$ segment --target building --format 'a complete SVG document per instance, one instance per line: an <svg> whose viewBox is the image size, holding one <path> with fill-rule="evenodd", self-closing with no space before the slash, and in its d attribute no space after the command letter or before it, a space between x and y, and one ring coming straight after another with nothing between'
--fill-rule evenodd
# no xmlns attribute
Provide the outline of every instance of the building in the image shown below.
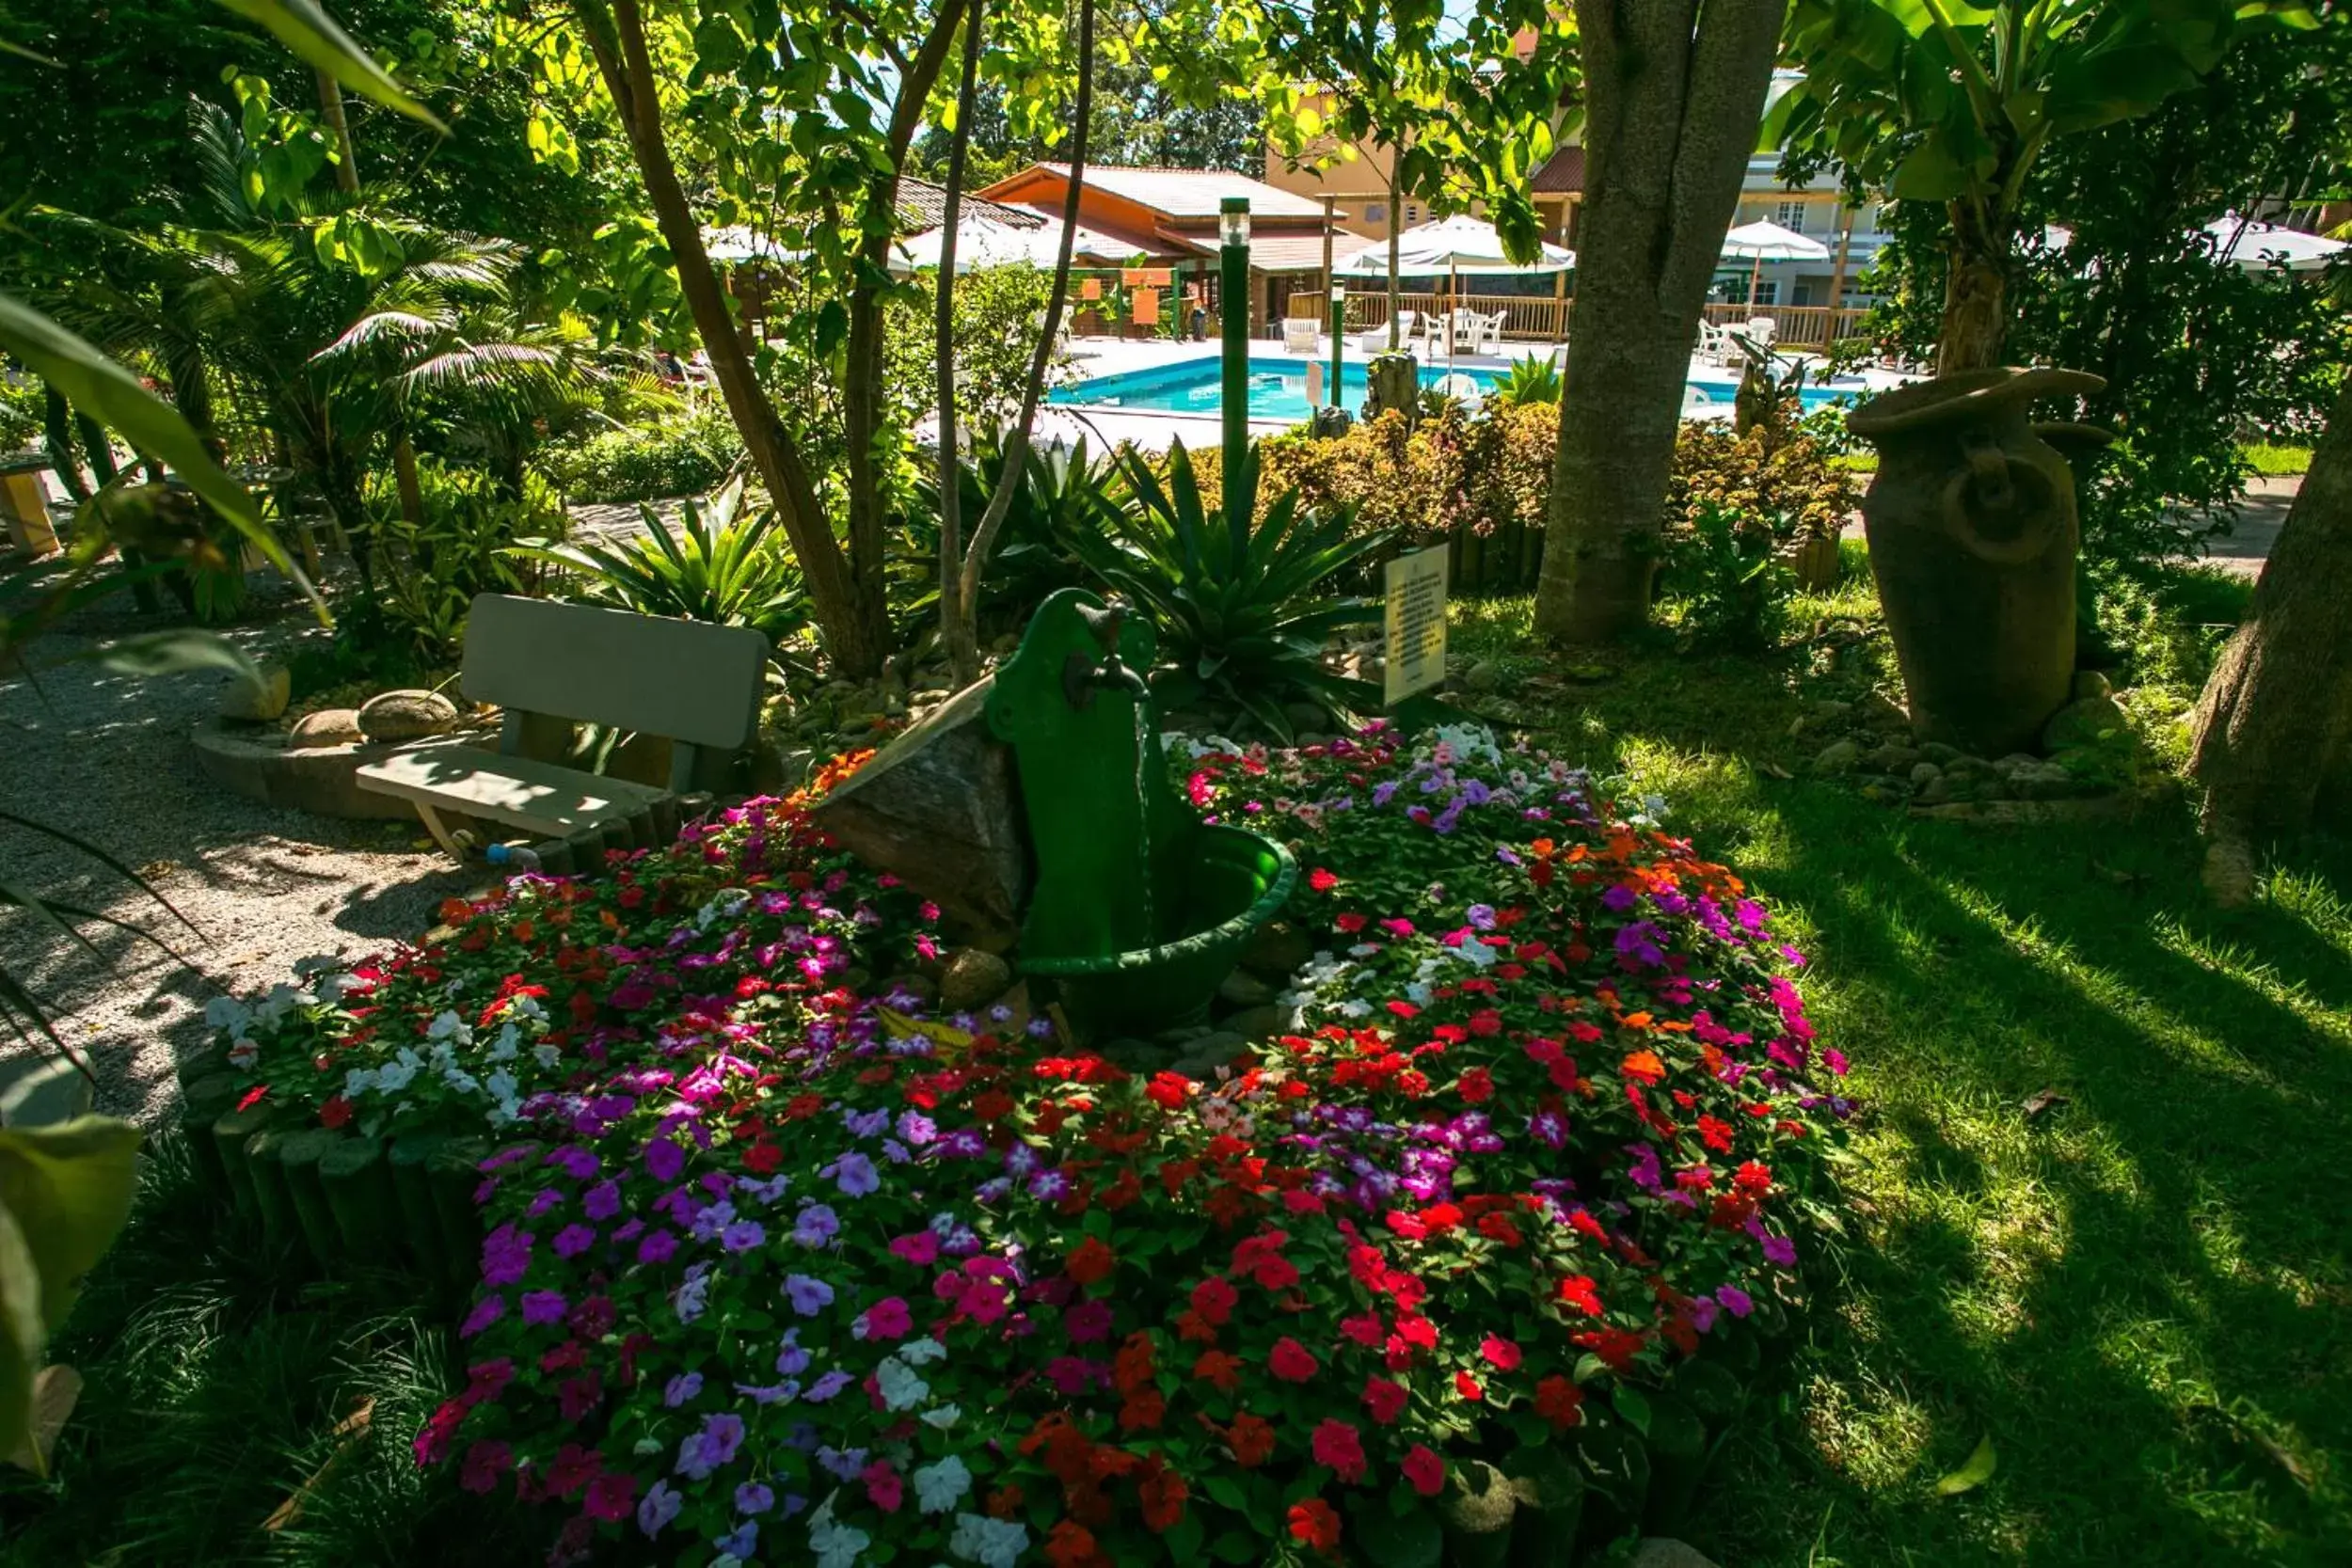
<svg viewBox="0 0 2352 1568"><path fill-rule="evenodd" d="M1084 228L1131 243L1146 268L1167 272L1165 286L1193 303L1214 307L1220 208L1232 196L1250 202L1252 290L1248 308L1254 330L1282 318L1292 290L1319 288L1327 237L1323 204L1272 184L1230 171L1192 168L1088 166L1081 182L1078 219ZM977 192L985 200L1057 214L1063 212L1071 180L1068 164L1039 163Z"/></svg>

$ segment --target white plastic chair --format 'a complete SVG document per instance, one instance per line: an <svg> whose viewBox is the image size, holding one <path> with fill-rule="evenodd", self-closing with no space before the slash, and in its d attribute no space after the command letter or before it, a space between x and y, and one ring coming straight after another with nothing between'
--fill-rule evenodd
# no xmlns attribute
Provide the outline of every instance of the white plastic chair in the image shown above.
<svg viewBox="0 0 2352 1568"><path fill-rule="evenodd" d="M1318 355L1321 347L1321 336L1318 323L1308 319L1285 319L1282 325L1283 345L1288 352L1311 356Z"/></svg>
<svg viewBox="0 0 2352 1568"><path fill-rule="evenodd" d="M1454 350L1474 353L1489 343L1500 348L1507 311L1486 313L1462 307L1451 312L1449 326Z"/></svg>
<svg viewBox="0 0 2352 1568"><path fill-rule="evenodd" d="M1431 388L1438 394L1457 400L1473 412L1483 402L1484 390L1474 377L1456 372L1441 376Z"/></svg>
<svg viewBox="0 0 2352 1568"><path fill-rule="evenodd" d="M1399 309L1395 315L1399 347L1407 351L1425 348L1426 319L1411 309ZM1359 351L1367 354L1386 352L1389 342L1390 327L1386 322L1368 328L1359 337L1356 345Z"/></svg>
<svg viewBox="0 0 2352 1568"><path fill-rule="evenodd" d="M1769 317L1754 317L1747 323L1745 336L1754 346L1762 351L1770 351L1775 340L1777 327L1776 319Z"/></svg>

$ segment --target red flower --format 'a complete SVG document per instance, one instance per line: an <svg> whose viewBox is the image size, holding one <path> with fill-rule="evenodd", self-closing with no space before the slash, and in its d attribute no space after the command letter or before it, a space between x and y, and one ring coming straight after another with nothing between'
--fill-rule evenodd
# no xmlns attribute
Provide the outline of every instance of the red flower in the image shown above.
<svg viewBox="0 0 2352 1568"><path fill-rule="evenodd" d="M1309 886L1312 891L1320 893L1329 892L1338 885L1339 879L1336 875L1325 868L1317 867L1311 871L1308 879Z"/></svg>
<svg viewBox="0 0 2352 1568"><path fill-rule="evenodd" d="M758 1141L745 1148L741 1157L745 1167L757 1175L765 1176L773 1173L781 1164L784 1152L780 1145Z"/></svg>
<svg viewBox="0 0 2352 1568"><path fill-rule="evenodd" d="M637 1479L625 1472L607 1471L597 1475L589 1486L584 1505L586 1515L602 1522L612 1523L627 1519L632 1511Z"/></svg>
<svg viewBox="0 0 2352 1568"><path fill-rule="evenodd" d="M1097 1237L1088 1236L1066 1259L1066 1267L1070 1277L1082 1287L1091 1286L1108 1276L1116 1266L1117 1259L1112 1250Z"/></svg>
<svg viewBox="0 0 2352 1568"><path fill-rule="evenodd" d="M1535 1389L1534 1409L1538 1415L1556 1428L1564 1429L1575 1426L1581 1422L1581 1406L1584 1397L1581 1388L1565 1377L1551 1374L1539 1381Z"/></svg>
<svg viewBox="0 0 2352 1568"><path fill-rule="evenodd" d="M246 1092L238 1101L236 1109L241 1112L261 1101L269 1093L269 1085L261 1085Z"/></svg>
<svg viewBox="0 0 2352 1568"><path fill-rule="evenodd" d="M1129 1395L1119 1413L1118 1421L1121 1431L1157 1430L1165 1418L1166 1400L1156 1388L1146 1388Z"/></svg>
<svg viewBox="0 0 2352 1568"><path fill-rule="evenodd" d="M1588 1316L1599 1317L1603 1309L1596 1282L1589 1275L1575 1275L1562 1278L1557 1292L1562 1303Z"/></svg>
<svg viewBox="0 0 2352 1568"><path fill-rule="evenodd" d="M1456 1091L1466 1102L1475 1104L1486 1102L1495 1093L1490 1070L1483 1066L1464 1071L1456 1085Z"/></svg>
<svg viewBox="0 0 2352 1568"><path fill-rule="evenodd" d="M1276 1440L1275 1429L1261 1418L1245 1411L1236 1415L1226 1435L1237 1464L1246 1468L1251 1468L1264 1462L1272 1453Z"/></svg>
<svg viewBox="0 0 2352 1568"><path fill-rule="evenodd" d="M1361 1479L1365 1469L1365 1459L1359 1432L1352 1425L1335 1418L1326 1418L1314 1431L1311 1444L1314 1461L1332 1469L1342 1482L1351 1484Z"/></svg>
<svg viewBox="0 0 2352 1568"><path fill-rule="evenodd" d="M1400 1470L1421 1497L1434 1497L1443 1487L1444 1466L1440 1458L1425 1446L1416 1444L1410 1449L1400 1464Z"/></svg>
<svg viewBox="0 0 2352 1568"><path fill-rule="evenodd" d="M1138 1497L1146 1527L1155 1533L1165 1533L1182 1521L1188 1488L1184 1479L1154 1455L1138 1485Z"/></svg>
<svg viewBox="0 0 2352 1568"><path fill-rule="evenodd" d="M1287 1516L1288 1532L1299 1541L1326 1554L1335 1554L1340 1539L1340 1521L1336 1513L1328 1503L1318 1497L1292 1505Z"/></svg>
<svg viewBox="0 0 2352 1568"><path fill-rule="evenodd" d="M1192 1369L1192 1376L1208 1382L1222 1392L1232 1392L1239 1385L1242 1363L1239 1358L1222 1351L1212 1350L1203 1353L1196 1361Z"/></svg>
<svg viewBox="0 0 2352 1568"><path fill-rule="evenodd" d="M1376 1310L1341 1319L1340 1328L1345 1337L1366 1347L1378 1348L1385 1337L1379 1314Z"/></svg>
<svg viewBox="0 0 2352 1568"><path fill-rule="evenodd" d="M1773 1178L1770 1168L1754 1161L1742 1163L1734 1176L1735 1185L1741 1191L1759 1197L1770 1192Z"/></svg>
<svg viewBox="0 0 2352 1568"><path fill-rule="evenodd" d="M1458 1395L1465 1400L1474 1402L1484 1401L1484 1391L1477 1380L1466 1370L1455 1372L1454 1379L1454 1386Z"/></svg>
<svg viewBox="0 0 2352 1568"><path fill-rule="evenodd" d="M1046 1543L1045 1553L1048 1561L1056 1568L1092 1568L1103 1560L1095 1537L1085 1526L1073 1519L1064 1519L1055 1526Z"/></svg>
<svg viewBox="0 0 2352 1568"><path fill-rule="evenodd" d="M1293 1338L1286 1336L1276 1341L1268 1356L1268 1367L1274 1376L1287 1382L1302 1383L1313 1377L1319 1370L1319 1364L1315 1357Z"/></svg>
<svg viewBox="0 0 2352 1568"><path fill-rule="evenodd" d="M1350 911L1335 916L1334 925L1342 933L1353 935L1361 932L1368 923L1368 917L1362 913Z"/></svg>
<svg viewBox="0 0 2352 1568"><path fill-rule="evenodd" d="M495 1489L501 1478L512 1469L514 1462L509 1445L501 1441L485 1440L473 1443L466 1454L460 1476L460 1487L471 1493L485 1495Z"/></svg>
<svg viewBox="0 0 2352 1568"><path fill-rule="evenodd" d="M1238 1300L1238 1293L1231 1284L1221 1277L1211 1277L1194 1288L1190 1297L1193 1307L1204 1322L1212 1325L1221 1325L1226 1322Z"/></svg>
<svg viewBox="0 0 2352 1568"><path fill-rule="evenodd" d="M320 1119L325 1128L339 1129L350 1122L354 1115L354 1106L340 1094L327 1099L322 1105L320 1111Z"/></svg>
<svg viewBox="0 0 2352 1568"><path fill-rule="evenodd" d="M1394 1424L1405 1409L1409 1400L1408 1390L1401 1384L1375 1376L1367 1379L1361 1397L1375 1422L1381 1425Z"/></svg>
<svg viewBox="0 0 2352 1568"><path fill-rule="evenodd" d="M1515 1370L1521 1363L1522 1352L1516 1343L1489 1334L1481 1343L1481 1354L1490 1364L1503 1371Z"/></svg>
<svg viewBox="0 0 2352 1568"><path fill-rule="evenodd" d="M1153 1075L1146 1088L1146 1094L1152 1101L1165 1109L1173 1110L1180 1109L1190 1096L1193 1086L1190 1081L1174 1072L1161 1071Z"/></svg>
<svg viewBox="0 0 2352 1568"><path fill-rule="evenodd" d="M559 1497L567 1497L583 1487L601 1471L603 1455L596 1449L567 1442L560 1448L548 1470L546 1484L548 1494Z"/></svg>

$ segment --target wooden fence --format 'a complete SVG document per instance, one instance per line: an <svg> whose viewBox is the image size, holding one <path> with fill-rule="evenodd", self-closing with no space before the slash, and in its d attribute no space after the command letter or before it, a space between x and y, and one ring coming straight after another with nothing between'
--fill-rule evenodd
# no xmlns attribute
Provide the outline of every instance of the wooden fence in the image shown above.
<svg viewBox="0 0 2352 1568"><path fill-rule="evenodd" d="M1556 343L1566 341L1573 299L1428 292L1400 292L1399 308L1423 315L1441 315L1455 307L1505 315L1504 337L1515 342ZM1705 305L1704 319L1718 325L1741 326L1759 316L1775 322L1774 346L1821 352L1835 342L1862 337L1867 307L1749 305L1736 303ZM1346 327L1351 334L1386 325L1389 316L1386 291L1357 292L1351 288L1346 298ZM1295 292L1289 296L1288 316L1295 320L1327 321L1327 298L1321 292Z"/></svg>

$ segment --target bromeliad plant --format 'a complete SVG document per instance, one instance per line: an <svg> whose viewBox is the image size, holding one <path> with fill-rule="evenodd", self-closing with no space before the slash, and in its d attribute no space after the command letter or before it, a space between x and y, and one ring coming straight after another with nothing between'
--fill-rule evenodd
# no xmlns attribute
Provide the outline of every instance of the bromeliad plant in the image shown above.
<svg viewBox="0 0 2352 1568"><path fill-rule="evenodd" d="M1329 579L1387 542L1386 534L1354 534L1352 508L1340 507L1320 515L1304 511L1295 491L1275 499L1259 518L1230 516L1205 499L1192 460L1179 442L1168 452L1165 483L1151 458L1129 449L1120 457L1128 499L1106 535L1071 534L1068 541L1085 565L1106 585L1136 599L1159 627L1162 668L1152 675L1153 695L1165 712L1209 701L1231 712L1246 713L1279 737L1293 734L1284 702L1308 701L1335 715L1374 701L1370 688L1331 672L1323 662L1324 641L1336 629L1376 622L1381 610L1372 599L1328 594ZM1257 451L1243 458L1249 469L1244 493L1257 496Z"/></svg>
<svg viewBox="0 0 2352 1568"><path fill-rule="evenodd" d="M676 534L651 505L640 504L644 532L620 545L525 543L507 552L567 568L582 576L584 600L636 611L757 629L778 646L808 624L807 602L800 573L770 508L745 513L743 481L739 476L707 501L684 500Z"/></svg>
<svg viewBox="0 0 2352 1568"><path fill-rule="evenodd" d="M1176 748L1196 807L1291 839L1310 870L1285 914L1320 949L1295 979L1303 1026L1206 1080L1128 1072L1063 1040L1015 994L974 1015L930 1013L920 974L943 959L930 909L828 844L796 800L755 802L586 884L523 876L487 899L452 905L432 945L219 1018L251 1095L351 1132L490 1129L499 1145L483 1164L481 1286L460 1329L467 1382L416 1436L417 1456L469 1489L546 1508L560 1560L608 1548L707 1568L763 1561L1116 1564L1353 1559L1432 1566L1530 1507L1549 1562L1675 1509L1740 1401L1740 1371L1796 1299L1798 1244L1822 1215L1844 1061L1815 1044L1767 913L1736 879L1561 765L1464 730L1414 748L1378 730L1298 752Z"/></svg>

